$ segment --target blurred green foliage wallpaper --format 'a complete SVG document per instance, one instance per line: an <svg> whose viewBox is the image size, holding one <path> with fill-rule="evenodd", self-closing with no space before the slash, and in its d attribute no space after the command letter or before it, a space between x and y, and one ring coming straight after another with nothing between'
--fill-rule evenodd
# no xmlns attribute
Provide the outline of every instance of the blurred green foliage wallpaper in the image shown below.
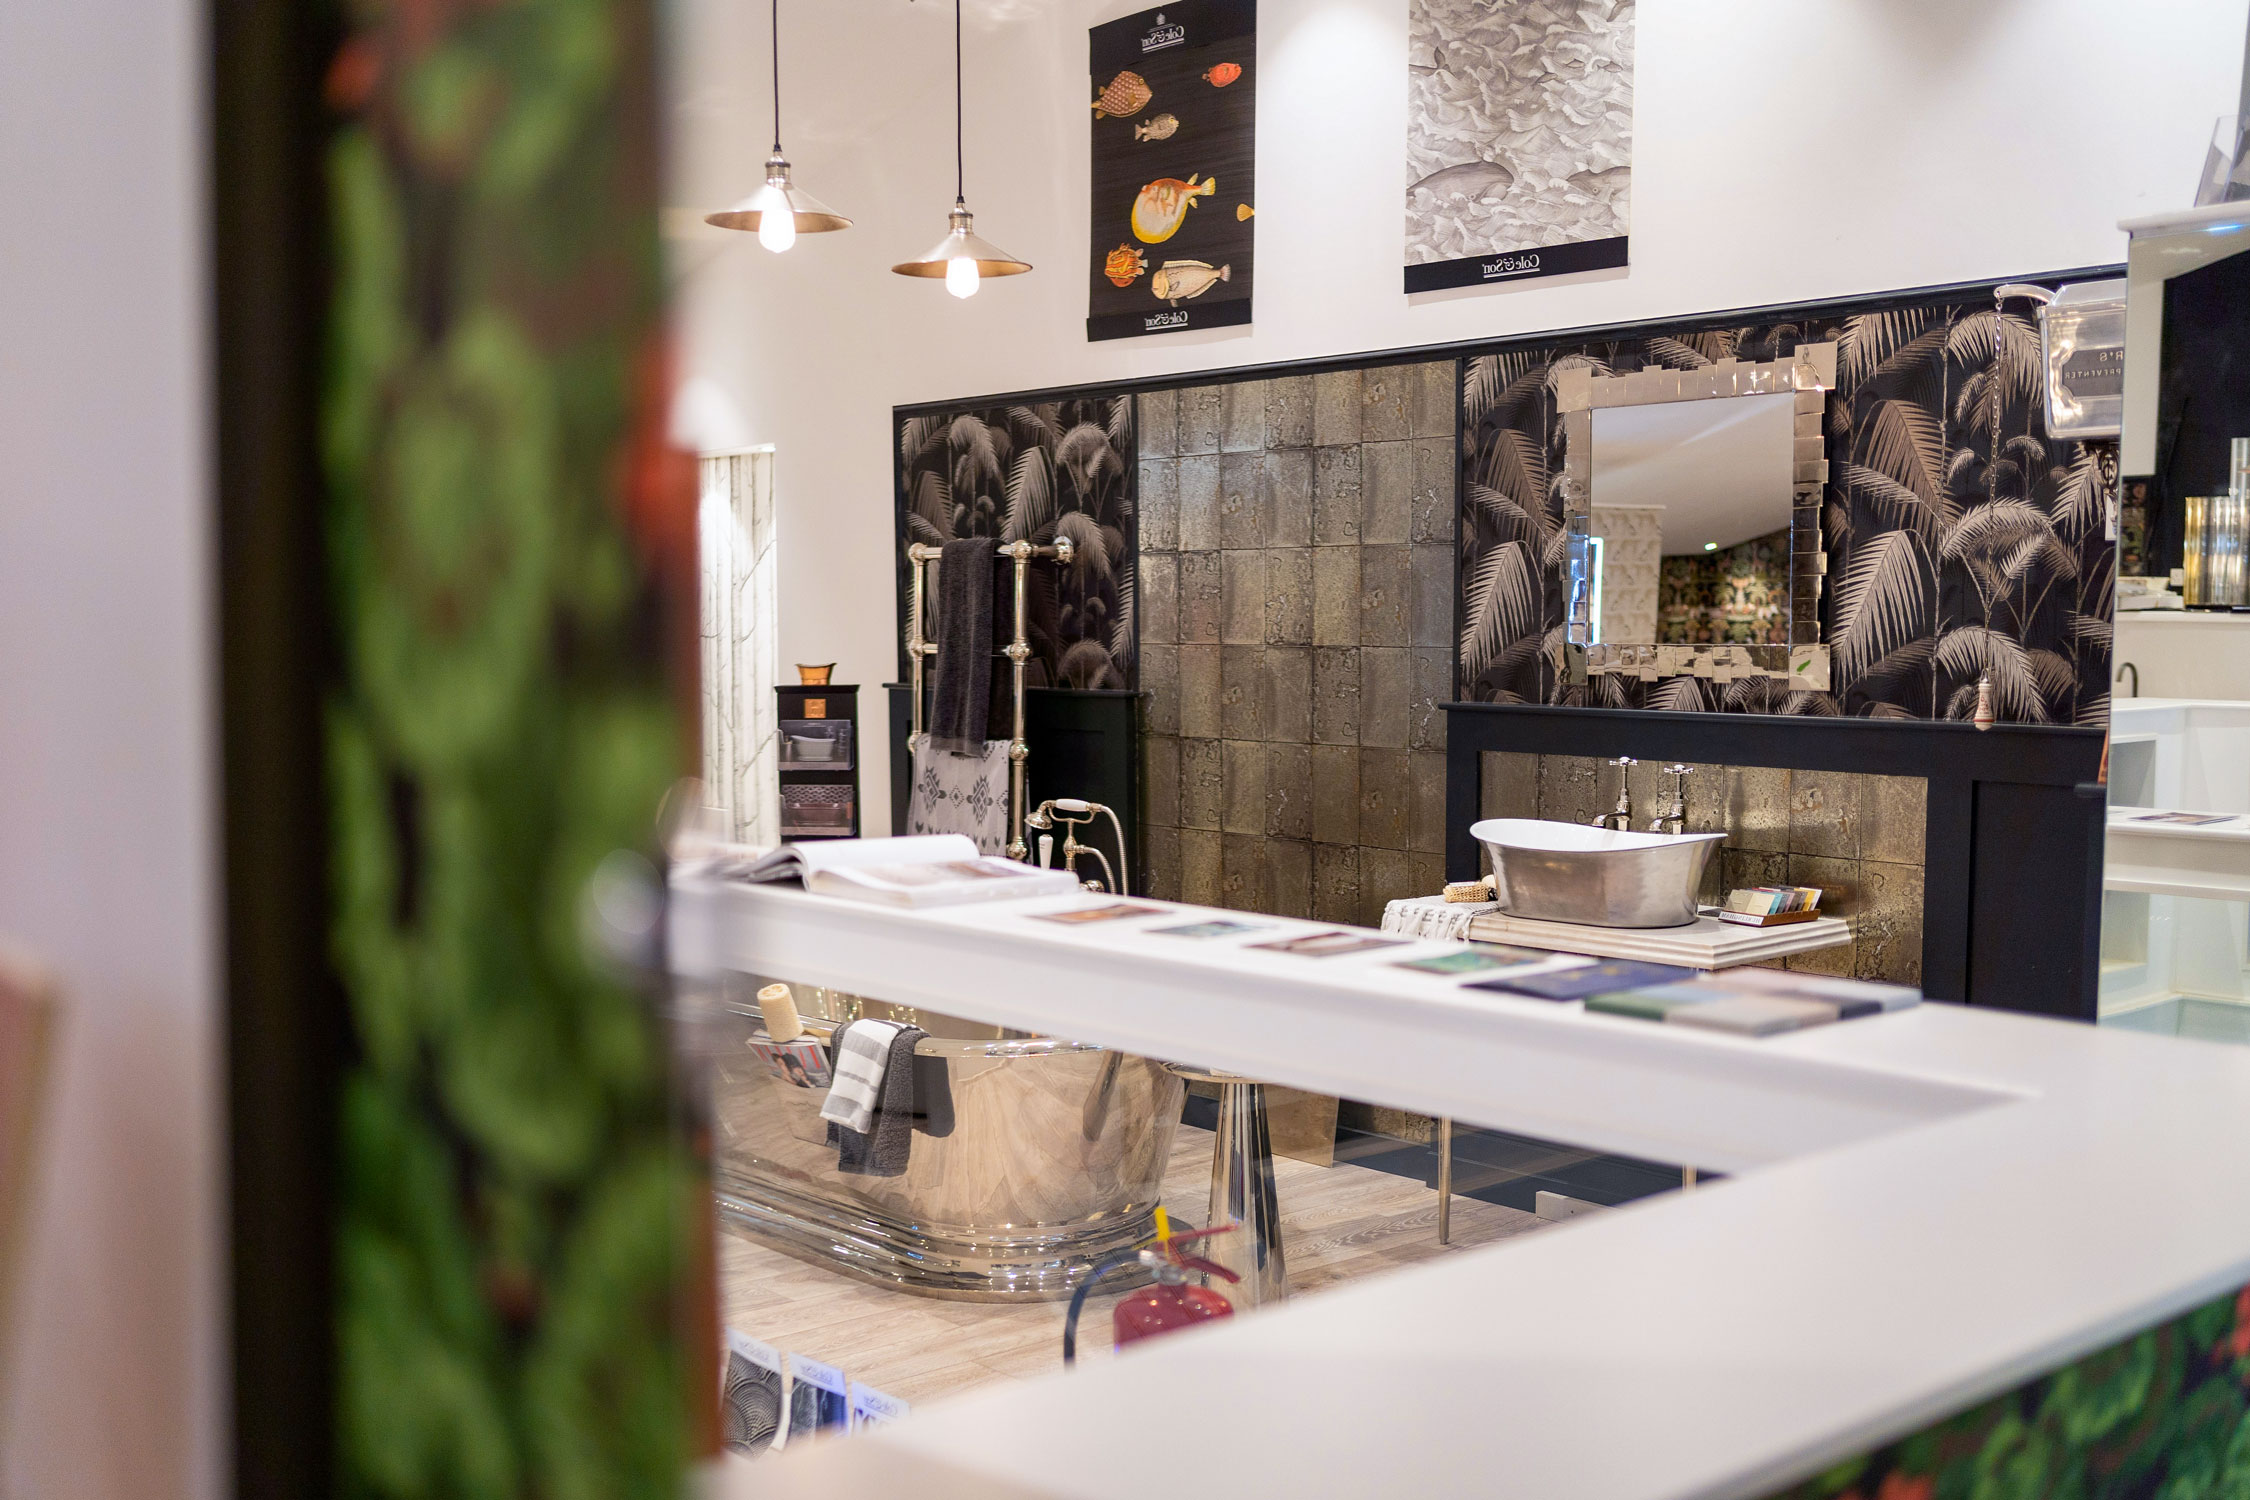
<svg viewBox="0 0 2250 1500"><path fill-rule="evenodd" d="M2245 1288L1789 1490L1778 1500L2227 1500L2250 1495L2250 1288Z"/></svg>
<svg viewBox="0 0 2250 1500"><path fill-rule="evenodd" d="M691 1387L681 1312L695 1177L672 1124L665 1040L653 1006L586 956L579 911L590 873L611 850L650 848L656 807L693 741L664 624L681 525L659 453L663 396L652 0L357 0L324 87L336 124L326 162L332 279L321 437L340 676L325 725L335 896L332 952L348 995L355 1046L340 1101L337 1488L367 1497L674 1496L691 1446Z"/></svg>

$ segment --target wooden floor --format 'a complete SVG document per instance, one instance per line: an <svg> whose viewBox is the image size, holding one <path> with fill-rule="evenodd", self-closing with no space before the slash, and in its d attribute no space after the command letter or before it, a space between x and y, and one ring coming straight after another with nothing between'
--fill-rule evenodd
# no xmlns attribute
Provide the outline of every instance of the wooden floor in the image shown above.
<svg viewBox="0 0 2250 1500"><path fill-rule="evenodd" d="M985 1304L938 1301L877 1287L770 1249L731 1224L721 1236L722 1298L728 1326L776 1347L826 1362L879 1390L916 1406L995 1382L1030 1379L1058 1371L1065 1303ZM1451 1247L1436 1244L1436 1195L1413 1179L1346 1164L1324 1168L1277 1158L1277 1183L1292 1294L1303 1297L1352 1280L1545 1227L1545 1221L1514 1209L1460 1197L1453 1202ZM1202 1223L1208 1201L1212 1135L1184 1125L1178 1131L1163 1190L1165 1205L1182 1228ZM1088 1363L1107 1358L1111 1296L1090 1298L1080 1328L1081 1360Z"/></svg>

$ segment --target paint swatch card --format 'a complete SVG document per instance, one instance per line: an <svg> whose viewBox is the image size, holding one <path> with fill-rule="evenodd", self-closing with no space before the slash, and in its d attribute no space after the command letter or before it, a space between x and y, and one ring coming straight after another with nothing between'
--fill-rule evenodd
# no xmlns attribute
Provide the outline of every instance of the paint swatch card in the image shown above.
<svg viewBox="0 0 2250 1500"><path fill-rule="evenodd" d="M1724 971L1707 982L1730 990L1784 995L1821 1000L1840 1006L1847 1018L1863 1013L1867 1005L1885 1011L1906 1009L1921 1003L1920 991L1911 986L1858 980L1745 966Z"/></svg>
<svg viewBox="0 0 2250 1500"><path fill-rule="evenodd" d="M1551 953L1493 945L1486 945L1460 951L1394 962L1394 967L1442 976L1466 975L1507 970L1547 961L1556 956Z"/></svg>
<svg viewBox="0 0 2250 1500"><path fill-rule="evenodd" d="M1162 914L1162 908L1131 903L1119 902L1105 905L1050 913L1037 913L1029 914L1040 920L1072 925L1099 923L1129 918Z"/></svg>
<svg viewBox="0 0 2250 1500"><path fill-rule="evenodd" d="M849 1382L850 1429L855 1432L867 1427L898 1420L908 1414L909 1408L907 1403L854 1380Z"/></svg>
<svg viewBox="0 0 2250 1500"><path fill-rule="evenodd" d="M1776 995L1729 997L1704 1004L1677 1007L1664 1017L1666 1023L1755 1037L1777 1034L1832 1022L1839 1018L1836 1006L1824 1002Z"/></svg>
<svg viewBox="0 0 2250 1500"><path fill-rule="evenodd" d="M1404 940L1378 937L1355 931L1336 930L1249 946L1257 949L1310 957L1326 958L1404 945Z"/></svg>
<svg viewBox="0 0 2250 1500"><path fill-rule="evenodd" d="M1262 930L1266 924L1224 920L1215 920L1149 930L1152 934L1191 939L1208 939Z"/></svg>
<svg viewBox="0 0 2250 1500"><path fill-rule="evenodd" d="M1580 1000L1591 996L1692 979L1699 971L1684 967L1620 960L1608 960L1563 971L1504 976L1477 982L1469 987L1555 1000Z"/></svg>
<svg viewBox="0 0 2250 1500"><path fill-rule="evenodd" d="M789 1377L788 1428L784 1444L827 1430L846 1431L848 1424L847 1379L839 1369L792 1353L785 1358Z"/></svg>

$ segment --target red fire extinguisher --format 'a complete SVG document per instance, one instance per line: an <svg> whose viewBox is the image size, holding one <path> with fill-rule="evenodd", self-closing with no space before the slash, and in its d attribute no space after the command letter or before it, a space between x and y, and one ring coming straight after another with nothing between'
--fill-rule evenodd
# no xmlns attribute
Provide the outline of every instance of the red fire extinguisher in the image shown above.
<svg viewBox="0 0 2250 1500"><path fill-rule="evenodd" d="M1065 1367L1075 1364L1077 1323L1086 1297L1097 1282L1113 1271L1136 1265L1151 1271L1152 1281L1120 1300L1113 1312L1113 1347L1121 1348L1127 1344L1198 1323L1231 1317L1234 1309L1226 1297L1212 1289L1188 1282L1192 1272L1237 1282L1237 1273L1179 1249L1183 1242L1233 1230L1233 1223L1173 1235L1163 1210L1157 1209L1158 1241L1156 1247L1146 1247L1111 1258L1098 1265L1073 1293L1064 1331L1063 1354Z"/></svg>

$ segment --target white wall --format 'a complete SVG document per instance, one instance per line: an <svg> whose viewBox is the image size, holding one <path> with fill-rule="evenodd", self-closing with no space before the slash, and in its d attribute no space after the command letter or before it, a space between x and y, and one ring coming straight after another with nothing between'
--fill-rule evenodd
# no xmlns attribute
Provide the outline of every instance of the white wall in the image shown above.
<svg viewBox="0 0 2250 1500"><path fill-rule="evenodd" d="M0 932L25 941L61 972L67 1000L35 1214L0 1483L9 1499L218 1496L224 1476L219 1089L211 739L210 520L206 483L201 68L205 7L187 0L78 0L0 5L0 404Z"/></svg>
<svg viewBox="0 0 2250 1500"><path fill-rule="evenodd" d="M1261 8L1256 321L1252 328L1088 345L1084 337L1089 126L1086 27L1149 7L1132 0L968 0L968 189L979 232L1039 267L963 303L886 269L938 240L951 199L951 7L942 0L783 0L784 138L800 184L858 222L776 258L719 230L680 234L688 367L703 378L714 443L776 443L783 576L781 662L840 660L840 675L872 687L894 671L888 412L897 403L1312 357L1891 289L2123 260L2117 218L2187 203L2215 116L2234 109L2244 48L2245 0L1641 0L1638 44L1632 270L1623 276L1408 298L1401 292L1405 0L1264 0ZM741 0L683 0L674 197L683 221L748 192L771 139L766 7ZM884 828L879 784L868 811Z"/></svg>

